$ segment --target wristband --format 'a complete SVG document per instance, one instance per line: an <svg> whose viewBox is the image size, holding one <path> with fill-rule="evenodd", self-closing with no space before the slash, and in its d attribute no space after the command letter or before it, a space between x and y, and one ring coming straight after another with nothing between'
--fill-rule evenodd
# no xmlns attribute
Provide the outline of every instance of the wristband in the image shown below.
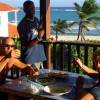
<svg viewBox="0 0 100 100"><path fill-rule="evenodd" d="M83 67L83 64L80 64L80 67Z"/></svg>
<svg viewBox="0 0 100 100"><path fill-rule="evenodd" d="M37 37L38 42L39 41L42 41L42 38Z"/></svg>

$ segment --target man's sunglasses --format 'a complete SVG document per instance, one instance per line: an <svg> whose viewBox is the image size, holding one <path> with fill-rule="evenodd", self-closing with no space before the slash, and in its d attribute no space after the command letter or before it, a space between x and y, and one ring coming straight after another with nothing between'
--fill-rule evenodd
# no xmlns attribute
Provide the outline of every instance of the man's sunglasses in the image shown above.
<svg viewBox="0 0 100 100"><path fill-rule="evenodd" d="M14 45L11 45L5 44L4 47L14 47Z"/></svg>

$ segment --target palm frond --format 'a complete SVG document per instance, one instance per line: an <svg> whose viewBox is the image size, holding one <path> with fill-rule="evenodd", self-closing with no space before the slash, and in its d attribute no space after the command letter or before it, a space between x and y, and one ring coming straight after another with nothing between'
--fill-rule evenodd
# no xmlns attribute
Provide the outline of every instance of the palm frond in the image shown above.
<svg viewBox="0 0 100 100"><path fill-rule="evenodd" d="M99 8L100 7L96 4L95 0L85 0L85 1L82 7L82 12L86 13L87 15L97 12L97 11Z"/></svg>
<svg viewBox="0 0 100 100"><path fill-rule="evenodd" d="M75 5L75 9L78 11L81 11L81 6L75 2L74 5Z"/></svg>
<svg viewBox="0 0 100 100"><path fill-rule="evenodd" d="M96 24L97 25L95 20L93 19L91 20L87 20L83 22L85 26L86 25L88 27L92 27L96 28Z"/></svg>
<svg viewBox="0 0 100 100"><path fill-rule="evenodd" d="M66 22L66 28L68 28L78 24L78 22L74 22L76 21L72 22L68 22L70 23Z"/></svg>
<svg viewBox="0 0 100 100"><path fill-rule="evenodd" d="M85 32L89 31L89 28L85 25L83 25L82 30Z"/></svg>
<svg viewBox="0 0 100 100"><path fill-rule="evenodd" d="M84 20L85 19L87 18L87 14L81 11L80 13L79 11L79 15L80 19Z"/></svg>
<svg viewBox="0 0 100 100"><path fill-rule="evenodd" d="M93 17L89 17L88 20L92 20L92 19L96 20L100 20L100 16L91 16Z"/></svg>

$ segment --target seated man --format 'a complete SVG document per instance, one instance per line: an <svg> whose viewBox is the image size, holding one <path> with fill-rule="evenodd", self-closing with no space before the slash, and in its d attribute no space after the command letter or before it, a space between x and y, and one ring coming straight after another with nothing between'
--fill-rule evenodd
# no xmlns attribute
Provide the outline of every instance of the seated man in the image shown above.
<svg viewBox="0 0 100 100"><path fill-rule="evenodd" d="M33 76L35 76L39 75L39 74L38 70L34 69L30 66L28 66L28 65L23 63L16 58L20 55L17 49L16 51L14 48L14 43L13 39L8 37L9 38L4 39L4 43L3 41L4 45L4 49L5 53L1 56L0 57L0 82L1 84L5 82L6 77L9 70L10 69L14 66L13 65L17 67L18 68L22 69L23 70L29 74Z"/></svg>
<svg viewBox="0 0 100 100"><path fill-rule="evenodd" d="M100 49L98 49L94 52L93 59L95 64L96 70L90 68L84 65L79 58L76 60L76 62L79 66L81 70L85 71L88 75L96 79L97 83L92 87L91 91L94 96L95 96L96 100L100 99Z"/></svg>

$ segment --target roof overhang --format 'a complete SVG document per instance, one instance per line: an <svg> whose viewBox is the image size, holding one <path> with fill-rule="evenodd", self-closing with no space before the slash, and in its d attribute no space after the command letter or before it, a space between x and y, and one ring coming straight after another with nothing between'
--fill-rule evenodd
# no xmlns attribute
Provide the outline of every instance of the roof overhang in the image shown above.
<svg viewBox="0 0 100 100"><path fill-rule="evenodd" d="M8 11L17 10L17 8L13 6L0 2L0 11Z"/></svg>

